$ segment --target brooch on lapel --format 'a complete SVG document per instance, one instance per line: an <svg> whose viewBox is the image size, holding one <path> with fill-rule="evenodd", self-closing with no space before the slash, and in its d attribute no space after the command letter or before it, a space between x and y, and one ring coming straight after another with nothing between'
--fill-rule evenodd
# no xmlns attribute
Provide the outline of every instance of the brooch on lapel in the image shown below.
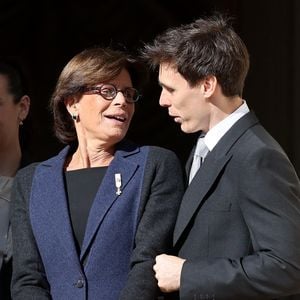
<svg viewBox="0 0 300 300"><path fill-rule="evenodd" d="M115 183L116 191L116 195L121 195L122 192L121 189L122 182L121 175L120 173L116 173L115 176Z"/></svg>

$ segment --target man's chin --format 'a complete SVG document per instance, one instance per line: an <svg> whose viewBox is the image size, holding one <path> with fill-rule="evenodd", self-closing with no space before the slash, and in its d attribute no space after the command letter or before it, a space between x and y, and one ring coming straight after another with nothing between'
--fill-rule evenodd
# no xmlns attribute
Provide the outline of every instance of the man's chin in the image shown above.
<svg viewBox="0 0 300 300"><path fill-rule="evenodd" d="M184 126L186 125L182 123L181 126L181 131L187 134L190 134L195 133L199 131L198 129L188 128L190 127Z"/></svg>
<svg viewBox="0 0 300 300"><path fill-rule="evenodd" d="M181 131L188 134L188 133L192 133L191 132L189 129L185 127L183 123L179 126L181 127Z"/></svg>

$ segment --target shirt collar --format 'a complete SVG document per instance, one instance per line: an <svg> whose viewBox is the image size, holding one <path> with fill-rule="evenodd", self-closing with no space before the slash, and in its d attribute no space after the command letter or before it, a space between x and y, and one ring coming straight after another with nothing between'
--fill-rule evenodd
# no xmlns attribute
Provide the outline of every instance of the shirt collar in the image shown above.
<svg viewBox="0 0 300 300"><path fill-rule="evenodd" d="M242 117L250 111L248 106L245 100L243 100L243 104L237 108L237 109L224 119L213 127L207 132L205 136L204 141L209 150L210 151L214 150L213 149L219 141L232 126Z"/></svg>

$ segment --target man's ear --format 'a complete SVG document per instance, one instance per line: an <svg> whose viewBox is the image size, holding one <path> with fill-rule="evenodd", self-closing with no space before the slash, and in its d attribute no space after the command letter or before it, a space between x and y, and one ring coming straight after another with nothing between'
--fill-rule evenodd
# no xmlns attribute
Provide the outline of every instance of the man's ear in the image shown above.
<svg viewBox="0 0 300 300"><path fill-rule="evenodd" d="M202 82L203 92L205 97L208 98L210 98L214 93L216 89L217 85L217 78L215 76L211 75L207 76L202 80Z"/></svg>

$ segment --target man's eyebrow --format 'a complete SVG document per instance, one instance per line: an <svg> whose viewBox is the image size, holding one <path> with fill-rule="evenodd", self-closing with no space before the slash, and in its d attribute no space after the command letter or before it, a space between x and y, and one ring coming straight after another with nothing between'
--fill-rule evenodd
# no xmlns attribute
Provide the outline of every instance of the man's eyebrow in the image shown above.
<svg viewBox="0 0 300 300"><path fill-rule="evenodd" d="M162 87L170 89L171 87L164 83L160 81L158 81L158 84Z"/></svg>
<svg viewBox="0 0 300 300"><path fill-rule="evenodd" d="M159 85L163 88L170 92L176 91L175 90L175 88L161 82L158 82Z"/></svg>

